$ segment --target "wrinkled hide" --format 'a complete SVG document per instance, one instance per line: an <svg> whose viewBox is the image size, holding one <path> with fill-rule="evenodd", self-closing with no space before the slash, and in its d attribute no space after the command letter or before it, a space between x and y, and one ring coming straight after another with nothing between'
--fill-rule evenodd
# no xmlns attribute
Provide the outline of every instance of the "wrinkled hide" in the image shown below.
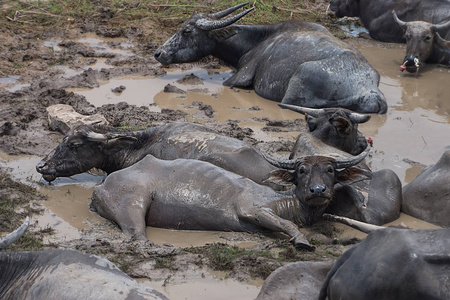
<svg viewBox="0 0 450 300"><path fill-rule="evenodd" d="M322 288L318 299L323 300L347 299L358 300L376 300L380 299L391 300L448 299L450 294L450 229L428 230L410 230L387 228L372 232L361 243L347 251L339 258L327 276Z"/></svg>
<svg viewBox="0 0 450 300"><path fill-rule="evenodd" d="M180 159L169 161L161 160L149 155L132 166L109 175L103 184L95 188L92 199L92 207L102 216L117 223L125 234L140 239L146 239L145 231L146 225L156 227L180 229L258 232L269 231L286 233L297 247L313 250L298 228L309 225L320 219L333 194L333 186L338 179L337 162L331 158L320 156L308 156L298 160L292 173L280 170L296 186L293 190L280 194L268 187L257 184L253 181L203 161ZM367 153L357 159L362 160ZM359 163L353 159L352 164Z"/></svg>
<svg viewBox="0 0 450 300"><path fill-rule="evenodd" d="M416 72L419 66L425 62L450 65L450 50L445 46L445 42L440 41L436 34L439 34L443 39L450 40L450 0L430 0L426 1L416 0L382 0L378 1L364 0L331 0L330 4L330 8L338 17L349 16L355 17L358 16L373 38L380 41L389 42L407 43L407 48L402 69L411 72ZM416 63L413 59L417 59Z"/></svg>
<svg viewBox="0 0 450 300"><path fill-rule="evenodd" d="M30 299L37 300L59 299L76 300L85 299L108 300L115 299L140 300L145 299L162 300L167 298L155 290L138 283L118 269L114 264L100 257L71 250L46 250L48 251L25 252L0 252L0 298L6 300Z"/></svg>
<svg viewBox="0 0 450 300"><path fill-rule="evenodd" d="M212 55L231 65L236 71L232 77L225 81L223 85L247 88L254 88L255 92L262 97L282 103L314 108L331 107L341 107L364 113L385 113L387 109L385 97L378 88L380 76L358 51L335 37L324 27L317 24L295 20L274 25L231 25L252 9L222 21L214 17L197 14L189 18L176 33L155 52L155 58L164 65L197 61L208 55ZM213 28L203 26L207 22L219 23Z"/></svg>
<svg viewBox="0 0 450 300"><path fill-rule="evenodd" d="M98 256L85 254L77 251L57 249L53 250L26 252L0 252L0 300L19 300L23 299L44 300L54 299L77 300L88 300L92 299L101 300L119 299L134 300L168 300L165 296L154 290L138 283L121 271L111 262ZM23 225L5 237L0 238L0 249L4 249L24 234L29 225L29 218L27 217Z"/></svg>
<svg viewBox="0 0 450 300"><path fill-rule="evenodd" d="M334 261L326 262L302 261L290 263L277 269L269 275L265 281L256 299L257 300L316 300L319 295L320 289L327 275L334 263Z"/></svg>
<svg viewBox="0 0 450 300"><path fill-rule="evenodd" d="M65 136L61 144L48 154L36 167L37 171L42 174L45 180L52 181L59 177L64 177L88 171L92 168L97 168L109 173L128 167L150 154L161 159L171 160L178 158L197 159L207 161L260 183L267 179L268 174L275 169L261 155L257 149L237 139L221 135L205 126L192 123L177 122L161 125L138 132L119 133L111 128L102 126L84 125L78 126L70 130Z"/></svg>
<svg viewBox="0 0 450 300"><path fill-rule="evenodd" d="M414 180L403 188L403 196L402 211L409 215L443 227L450 227L450 150L447 150L436 164L427 168Z"/></svg>
<svg viewBox="0 0 450 300"><path fill-rule="evenodd" d="M374 172L372 172L366 164L362 162L356 166L347 169L346 173L356 172L366 174L364 178L358 176L359 180L342 184L336 184L333 199L326 212L347 217L372 224L381 225L397 219L400 215L400 209L402 201L402 189L401 182L397 175L391 170L386 169ZM307 133L303 133L298 138L290 155L291 159L307 155L326 155L336 157L343 157L347 154L339 150L324 143L320 140Z"/></svg>

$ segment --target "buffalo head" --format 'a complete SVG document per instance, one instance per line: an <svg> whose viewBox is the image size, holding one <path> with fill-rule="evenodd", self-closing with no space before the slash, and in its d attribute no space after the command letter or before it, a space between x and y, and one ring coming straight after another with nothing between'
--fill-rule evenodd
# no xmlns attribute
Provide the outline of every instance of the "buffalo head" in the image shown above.
<svg viewBox="0 0 450 300"><path fill-rule="evenodd" d="M334 13L336 17L340 18L345 16L352 17L358 17L360 13L360 0L331 0L330 2L329 9Z"/></svg>
<svg viewBox="0 0 450 300"><path fill-rule="evenodd" d="M364 171L357 168L351 168L363 160L367 155L370 149L369 145L365 151L356 156L351 156L344 158L336 158L329 156L323 156L317 155L309 156L305 156L294 159L280 161L264 154L265 157L271 164L282 169L273 171L270 180L281 180L293 183L295 186L295 194L304 207L320 209L324 210L330 203L333 197L334 191L334 185L337 183L347 183L357 181L363 179L367 176Z"/></svg>
<svg viewBox="0 0 450 300"><path fill-rule="evenodd" d="M69 130L64 137L62 142L53 150L40 162L36 166L37 172L41 173L46 181L50 182L54 180L58 177L66 177L85 172L93 168L98 168L108 172L103 163L107 161L108 151L120 141L121 143L124 139L133 140L133 137L125 137L111 132L105 133L100 133L100 131L105 131L104 127L89 125L79 125Z"/></svg>
<svg viewBox="0 0 450 300"><path fill-rule="evenodd" d="M212 53L216 45L216 38L220 39L224 39L228 38L234 34L232 30L221 30L225 27L235 22L254 9L253 7L236 15L225 19L219 20L230 14L236 10L248 4L247 2L216 13L206 15L200 14L196 14L189 18L174 35L155 51L154 55L155 59L164 65L168 65L172 63L183 63L196 61Z"/></svg>
<svg viewBox="0 0 450 300"><path fill-rule="evenodd" d="M450 21L439 24L434 24L423 21L414 21L406 22L399 19L395 11L392 11L393 17L396 22L405 32L404 36L406 40L407 47L403 65L400 67L402 71L406 70L411 73L417 72L421 64L427 60L432 55L435 44L441 44L446 43L439 40L440 37L436 37L439 30L443 30L450 27Z"/></svg>
<svg viewBox="0 0 450 300"><path fill-rule="evenodd" d="M330 108L316 109L284 104L279 104L280 107L285 108L304 114L310 134L327 144L338 149L354 155L361 153L367 146L367 142L362 133L358 131L358 124L367 122L371 117L370 115L357 113L341 108Z"/></svg>

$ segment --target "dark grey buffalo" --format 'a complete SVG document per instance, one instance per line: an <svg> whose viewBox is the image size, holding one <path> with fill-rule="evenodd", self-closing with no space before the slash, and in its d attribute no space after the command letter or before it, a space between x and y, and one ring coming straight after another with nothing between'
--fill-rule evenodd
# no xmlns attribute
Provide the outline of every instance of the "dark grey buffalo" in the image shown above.
<svg viewBox="0 0 450 300"><path fill-rule="evenodd" d="M265 183L268 175L274 168L261 155L258 150L240 140L221 135L205 126L191 123L175 122L157 126L141 131L120 133L109 127L97 125L79 125L68 131L63 139L62 143L47 155L36 167L37 171L42 174L44 179L50 182L59 177L70 176L84 172L92 168L97 168L109 173L130 166L149 154L161 159L169 159L184 158L204 160L249 178L259 183ZM295 106L294 110L307 114L307 120L311 134L327 143L352 154L357 154L367 147L367 143L362 135L357 129L357 124L367 121L371 116L350 112L339 108L321 109L309 109Z"/></svg>
<svg viewBox="0 0 450 300"><path fill-rule="evenodd" d="M389 300L450 299L450 229L426 230L411 230L388 228L375 228L364 241L348 250L335 262L297 262L288 264L275 270L265 281L256 300L311 300L360 299L369 300L382 299Z"/></svg>
<svg viewBox="0 0 450 300"><path fill-rule="evenodd" d="M95 187L92 199L92 207L102 216L117 223L125 234L140 239L146 239L145 231L146 225L157 227L178 229L259 232L263 231L282 232L288 235L296 246L309 250L313 249L298 228L307 226L319 219L331 200L333 193L333 187L336 183L355 179L359 174L346 174L344 170L360 162L368 153L368 149L360 155L345 159L338 159L322 156L308 156L297 159L293 164L284 166L283 170L272 172L272 176L279 176L295 185L293 189L281 194L266 186L260 185L246 178L203 161L180 159L170 161L158 159L150 155L130 167L110 174L102 185Z"/></svg>
<svg viewBox="0 0 450 300"><path fill-rule="evenodd" d="M359 17L366 28L374 39L387 42L407 43L406 55L401 70L406 70L409 72L417 72L420 65L424 62L437 63L450 65L450 50L449 43L445 40L450 40L450 0L430 0L426 1L418 0L381 0L377 1L367 0L331 0L330 5L330 9L335 12L337 17L349 16L354 17Z"/></svg>
<svg viewBox="0 0 450 300"><path fill-rule="evenodd" d="M223 85L247 88L253 87L257 94L265 98L287 104L316 108L329 107L344 107L358 112L375 113L385 113L387 109L385 98L378 88L380 76L359 52L332 35L322 25L296 20L274 25L233 25L233 23L252 10L252 8L226 19L221 19L248 3L244 3L223 11L208 15L196 14L189 18L176 33L157 50L154 55L157 60L163 64L194 62L208 55L212 55L221 59L233 67L236 71L232 77L225 81Z"/></svg>
<svg viewBox="0 0 450 300"><path fill-rule="evenodd" d="M277 269L268 276L263 285L256 299L257 300L317 300L320 290L327 275L335 261L320 262L314 261L300 261L287 264Z"/></svg>
<svg viewBox="0 0 450 300"><path fill-rule="evenodd" d="M450 229L426 230L410 230L390 228L373 231L361 243L346 251L337 261L327 276L320 292L319 300L352 299L376 300L380 299L389 300L450 299Z"/></svg>
<svg viewBox="0 0 450 300"><path fill-rule="evenodd" d="M0 252L0 299L6 300L29 299L37 300L60 299L75 300L88 299L109 300L114 299L141 300L145 299L154 300L168 300L165 296L150 288L140 284L125 274L109 261L98 256L85 254L77 251L58 249L54 250L23 252ZM12 243L23 234L28 226L28 220L13 233L0 240L0 250Z"/></svg>
<svg viewBox="0 0 450 300"><path fill-rule="evenodd" d="M50 182L59 177L66 177L85 172L93 168L97 168L109 173L130 166L149 154L162 159L170 160L180 158L197 159L207 161L251 179L259 183L263 182L275 167L271 166L256 149L240 140L221 135L205 126L193 123L175 122L152 127L145 130L125 133L119 133L111 128L98 125L80 125L67 132L61 144L48 154L36 167L37 171L42 174L44 179Z"/></svg>
<svg viewBox="0 0 450 300"><path fill-rule="evenodd" d="M343 108L331 108L315 109L283 104L278 104L283 108L287 108L305 115L305 120L311 135L319 139L328 145L353 155L357 155L366 149L367 145L367 141L363 134L358 129L358 124L367 122L372 117L368 114L359 114Z"/></svg>
<svg viewBox="0 0 450 300"><path fill-rule="evenodd" d="M334 214L355 219L372 224L381 225L393 221L399 217L402 200L402 187L400 179L392 170L386 169L374 172L363 162L357 165L347 169L346 172L354 172L366 175L354 181L348 181L344 184L336 184L333 199L327 211ZM290 155L289 159L294 161L299 157L307 155L334 155L338 157L345 157L347 153L344 153L338 149L330 146L308 133L302 133L298 138Z"/></svg>
<svg viewBox="0 0 450 300"><path fill-rule="evenodd" d="M402 211L409 215L443 227L450 227L450 150L447 150L436 164L427 168L414 180L403 188L403 196Z"/></svg>

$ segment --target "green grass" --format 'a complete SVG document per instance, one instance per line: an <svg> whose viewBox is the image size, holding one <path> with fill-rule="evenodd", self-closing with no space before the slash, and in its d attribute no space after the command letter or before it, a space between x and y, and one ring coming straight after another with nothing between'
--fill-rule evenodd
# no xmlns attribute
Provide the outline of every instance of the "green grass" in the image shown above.
<svg viewBox="0 0 450 300"><path fill-rule="evenodd" d="M3 2L4 17L0 19L0 26L14 30L22 26L24 30L32 26L41 26L47 28L66 28L77 27L88 22L120 27L133 25L148 20L157 23L159 27L172 33L190 16L196 13L202 13L206 14L218 11L245 2L241 0L219 1L212 4L207 1L179 0L153 0L54 0L42 1L7 0ZM267 1L259 0L252 1L239 12L254 5L255 9L236 24L271 24L276 23L294 18L320 22L324 25L330 24L323 11L319 11L307 8L316 2L309 0L298 1L290 0L281 0Z"/></svg>
<svg viewBox="0 0 450 300"><path fill-rule="evenodd" d="M34 199L43 199L43 196L39 194L35 188L12 179L11 176L4 171L0 169L0 232L4 232L8 233L18 228L22 223L26 215L28 215L35 211L28 206L29 202ZM42 241L44 233L49 233L49 228L45 228L40 232L27 232L17 241L6 250L23 250L25 251L42 249Z"/></svg>

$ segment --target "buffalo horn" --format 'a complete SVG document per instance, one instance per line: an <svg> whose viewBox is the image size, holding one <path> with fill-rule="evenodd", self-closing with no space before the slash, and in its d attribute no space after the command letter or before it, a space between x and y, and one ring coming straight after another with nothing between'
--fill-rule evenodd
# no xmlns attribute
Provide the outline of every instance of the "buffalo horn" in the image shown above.
<svg viewBox="0 0 450 300"><path fill-rule="evenodd" d="M385 227L380 226L366 223L356 220L345 217L328 214L327 213L322 215L322 218L326 220L331 221L342 223L352 227L366 233L369 233L380 229L384 229Z"/></svg>
<svg viewBox="0 0 450 300"><path fill-rule="evenodd" d="M307 114L313 117L317 118L324 114L326 110L322 109L317 109L304 107L300 106L285 104L279 103L278 105L283 108L290 109L290 110L304 114Z"/></svg>
<svg viewBox="0 0 450 300"><path fill-rule="evenodd" d="M404 29L406 29L407 23L408 22L401 21L398 17L394 9L392 12L394 20L399 24L399 26L403 28Z"/></svg>
<svg viewBox="0 0 450 300"><path fill-rule="evenodd" d="M21 226L11 233L4 237L0 239L0 249L3 249L15 242L17 240L24 234L28 227L30 221L28 216L27 216L24 222Z"/></svg>
<svg viewBox="0 0 450 300"><path fill-rule="evenodd" d="M356 156L351 157L347 159L337 159L335 160L337 169L344 169L355 165L361 162L368 154L370 150L370 144L368 144L366 148L363 152Z"/></svg>
<svg viewBox="0 0 450 300"><path fill-rule="evenodd" d="M371 116L367 114L353 113L353 112L349 114L349 119L354 123L364 123L370 120Z"/></svg>
<svg viewBox="0 0 450 300"><path fill-rule="evenodd" d="M251 2L246 2L224 10L219 12L214 13L207 15L209 18L214 19L220 19L232 13L238 9L250 3Z"/></svg>
<svg viewBox="0 0 450 300"><path fill-rule="evenodd" d="M434 30L437 31L443 30L447 28L448 27L450 27L450 21L447 21L447 22L439 24L434 24L433 27Z"/></svg>
<svg viewBox="0 0 450 300"><path fill-rule="evenodd" d="M92 132L94 131L89 131L86 136L89 141L98 142L102 142L107 140L107 137L104 135L100 133Z"/></svg>
<svg viewBox="0 0 450 300"><path fill-rule="evenodd" d="M253 7L249 9L236 15L223 20L209 20L205 18L199 19L196 23L196 25L200 28L204 30L212 30L225 27L237 21L248 13L254 9L254 7Z"/></svg>
<svg viewBox="0 0 450 300"><path fill-rule="evenodd" d="M268 154L263 151L260 151L263 156L268 162L276 167L289 170L293 170L295 169L295 165L298 160L297 159L289 160L289 159L281 161L272 157Z"/></svg>

